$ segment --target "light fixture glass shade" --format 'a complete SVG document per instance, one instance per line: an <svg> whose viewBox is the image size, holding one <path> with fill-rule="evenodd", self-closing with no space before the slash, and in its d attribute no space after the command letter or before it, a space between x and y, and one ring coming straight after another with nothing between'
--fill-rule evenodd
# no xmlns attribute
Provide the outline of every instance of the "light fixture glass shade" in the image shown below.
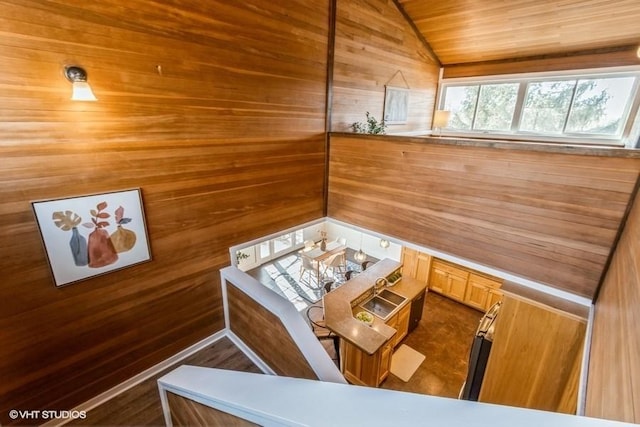
<svg viewBox="0 0 640 427"><path fill-rule="evenodd" d="M390 246L390 242L389 241L385 239L381 239L379 244L380 244L381 247L385 249L389 247Z"/></svg>
<svg viewBox="0 0 640 427"><path fill-rule="evenodd" d="M365 261L365 260L367 256L362 250L363 249L359 249L354 255L354 258L356 261L361 263L361 262Z"/></svg>
<svg viewBox="0 0 640 427"><path fill-rule="evenodd" d="M433 122L432 127L435 128L441 129L442 128L446 128L448 125L450 117L450 111L444 110L436 110L434 114Z"/></svg>
<svg viewBox="0 0 640 427"><path fill-rule="evenodd" d="M85 81L74 81L73 84L73 90L71 100L76 101L97 101L97 99L93 93L91 88L89 84Z"/></svg>

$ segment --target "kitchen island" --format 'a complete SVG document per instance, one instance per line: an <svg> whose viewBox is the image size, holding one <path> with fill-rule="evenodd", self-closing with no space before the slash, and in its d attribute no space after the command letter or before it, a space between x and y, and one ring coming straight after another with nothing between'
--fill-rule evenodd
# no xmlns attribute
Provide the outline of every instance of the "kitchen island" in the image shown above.
<svg viewBox="0 0 640 427"><path fill-rule="evenodd" d="M376 281L396 277L401 270L402 263L389 259L383 259L324 296L324 313L326 326L341 338L340 349L341 370L347 380L351 383L376 387L388 376L393 348L407 335L412 301L420 296L426 291L427 283L408 277L403 277L391 286L380 287L375 293ZM382 302L387 311L381 312L370 309L373 296L385 296L385 291L393 293L389 297L400 296L394 302L383 298ZM376 314L371 325L356 319L355 314L366 310L365 305Z"/></svg>

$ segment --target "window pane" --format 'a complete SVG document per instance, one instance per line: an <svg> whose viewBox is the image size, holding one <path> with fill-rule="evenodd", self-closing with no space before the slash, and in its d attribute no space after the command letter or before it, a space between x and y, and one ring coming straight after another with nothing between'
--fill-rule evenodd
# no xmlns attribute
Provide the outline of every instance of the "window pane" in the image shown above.
<svg viewBox="0 0 640 427"><path fill-rule="evenodd" d="M507 131L511 130L511 125L516 104L519 85L518 83L512 83L508 84L500 84L482 85L479 97L475 123L473 127L479 130L490 130Z"/></svg>
<svg viewBox="0 0 640 427"><path fill-rule="evenodd" d="M287 250L291 248L293 244L292 241L292 236L291 232L286 234L282 235L275 239L274 240L274 253L279 253L285 250Z"/></svg>
<svg viewBox="0 0 640 427"><path fill-rule="evenodd" d="M596 79L578 80L574 102L568 120L566 130L568 132L600 134L605 135L620 135L623 128L623 121L634 81L634 77L622 77L620 78Z"/></svg>
<svg viewBox="0 0 640 427"><path fill-rule="evenodd" d="M527 131L545 133L562 133L576 82L574 79L570 81L549 81L532 83L528 84L522 115L520 126L520 130Z"/></svg>
<svg viewBox="0 0 640 427"><path fill-rule="evenodd" d="M470 130L472 126L479 85L473 86L455 86L446 88L444 109L451 112L449 123L447 129L463 129Z"/></svg>
<svg viewBox="0 0 640 427"><path fill-rule="evenodd" d="M260 243L259 249L260 259L264 259L270 256L270 245L269 241L265 241Z"/></svg>

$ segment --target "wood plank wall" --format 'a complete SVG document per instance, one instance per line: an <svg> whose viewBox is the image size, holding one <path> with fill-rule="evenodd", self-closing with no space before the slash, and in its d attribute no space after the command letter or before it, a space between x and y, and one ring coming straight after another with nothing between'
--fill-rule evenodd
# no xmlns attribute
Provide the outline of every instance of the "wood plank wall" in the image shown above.
<svg viewBox="0 0 640 427"><path fill-rule="evenodd" d="M0 0L2 31L0 46L0 295L0 424L9 425L8 409L69 409L223 328L219 268L230 264L228 247L323 216L326 92L329 1L289 1L285 4L268 0L184 2L149 0L78 2L67 0ZM136 187L142 188L153 261L58 289L53 286L30 201L119 190ZM62 75L65 63L85 66L98 103L70 102L71 85Z"/></svg>
<svg viewBox="0 0 640 427"><path fill-rule="evenodd" d="M637 196L614 255L611 265L596 302L589 364L587 388L586 415L591 416L640 424L640 202Z"/></svg>
<svg viewBox="0 0 640 427"><path fill-rule="evenodd" d="M447 65L443 66L443 78L452 78L485 76L509 74L560 71L612 67L638 65L640 61L636 53L637 45L608 49L603 49L596 51L530 57L510 60L502 60L468 63Z"/></svg>
<svg viewBox="0 0 640 427"><path fill-rule="evenodd" d="M367 110L379 121L383 118L385 85L410 89L408 119L406 124L390 125L386 133L417 131L425 131L430 129L438 82L439 64L427 46L423 43L392 0L337 0L337 10L332 102L331 109L331 130L341 132L350 131L350 125L355 122L365 122Z"/></svg>
<svg viewBox="0 0 640 427"><path fill-rule="evenodd" d="M172 425L176 427L200 425L238 427L258 426L258 424L253 423L242 418L236 416L199 403L195 401L173 393L167 392L167 400L171 413Z"/></svg>
<svg viewBox="0 0 640 427"><path fill-rule="evenodd" d="M270 367L279 375L298 378L319 379L279 318L243 292L228 282L227 287L230 329Z"/></svg>
<svg viewBox="0 0 640 427"><path fill-rule="evenodd" d="M483 402L572 414L576 414L579 375L578 375L584 343L586 324L584 320L541 304L505 295L496 322L493 343L478 401Z"/></svg>
<svg viewBox="0 0 640 427"><path fill-rule="evenodd" d="M589 151L593 155L577 155L575 149L550 148L533 144L470 143L448 144L439 139L339 134L331 134L330 146L328 216L346 222L464 258L586 297L594 295L640 172L640 161L635 152L620 150ZM615 152L637 158L613 157Z"/></svg>

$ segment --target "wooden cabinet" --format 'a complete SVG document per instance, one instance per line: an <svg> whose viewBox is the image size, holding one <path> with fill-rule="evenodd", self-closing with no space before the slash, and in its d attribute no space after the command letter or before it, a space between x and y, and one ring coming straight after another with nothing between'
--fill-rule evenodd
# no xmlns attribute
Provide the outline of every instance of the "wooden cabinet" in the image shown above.
<svg viewBox="0 0 640 427"><path fill-rule="evenodd" d="M407 302L397 313L387 320L386 324L397 330L396 334L390 339L373 355L369 355L352 344L342 339L340 349L341 367L343 374L348 381L353 384L364 385L376 387L388 376L390 368L393 350L408 333L409 322L411 307L411 303Z"/></svg>
<svg viewBox="0 0 640 427"><path fill-rule="evenodd" d="M430 288L435 291L458 301L463 302L465 297L467 282L469 276L469 272L457 266L436 259L432 262Z"/></svg>
<svg viewBox="0 0 640 427"><path fill-rule="evenodd" d="M470 273L467 283L464 300L464 303L479 310L486 311L496 302L501 300L502 294L499 290L501 283L499 280L488 276L480 275L476 273Z"/></svg>
<svg viewBox="0 0 640 427"><path fill-rule="evenodd" d="M470 269L437 259L432 259L429 278L429 289L460 302L482 311L486 311L496 302L502 300L502 293L500 290L502 283L501 279L482 274Z"/></svg>
<svg viewBox="0 0 640 427"><path fill-rule="evenodd" d="M393 338L391 340L393 349L400 343L400 341L408 334L410 311L411 313L411 304L412 303L408 302L401 308L399 312L387 320L386 324L393 328L397 331Z"/></svg>
<svg viewBox="0 0 640 427"><path fill-rule="evenodd" d="M370 355L345 340L341 340L340 349L340 355L343 375L352 384L367 386L376 387L389 375L393 345L393 338L388 341L375 353Z"/></svg>
<svg viewBox="0 0 640 427"><path fill-rule="evenodd" d="M404 276L427 282L429 278L432 258L430 255L405 247L403 247L402 258L403 267L402 272Z"/></svg>

